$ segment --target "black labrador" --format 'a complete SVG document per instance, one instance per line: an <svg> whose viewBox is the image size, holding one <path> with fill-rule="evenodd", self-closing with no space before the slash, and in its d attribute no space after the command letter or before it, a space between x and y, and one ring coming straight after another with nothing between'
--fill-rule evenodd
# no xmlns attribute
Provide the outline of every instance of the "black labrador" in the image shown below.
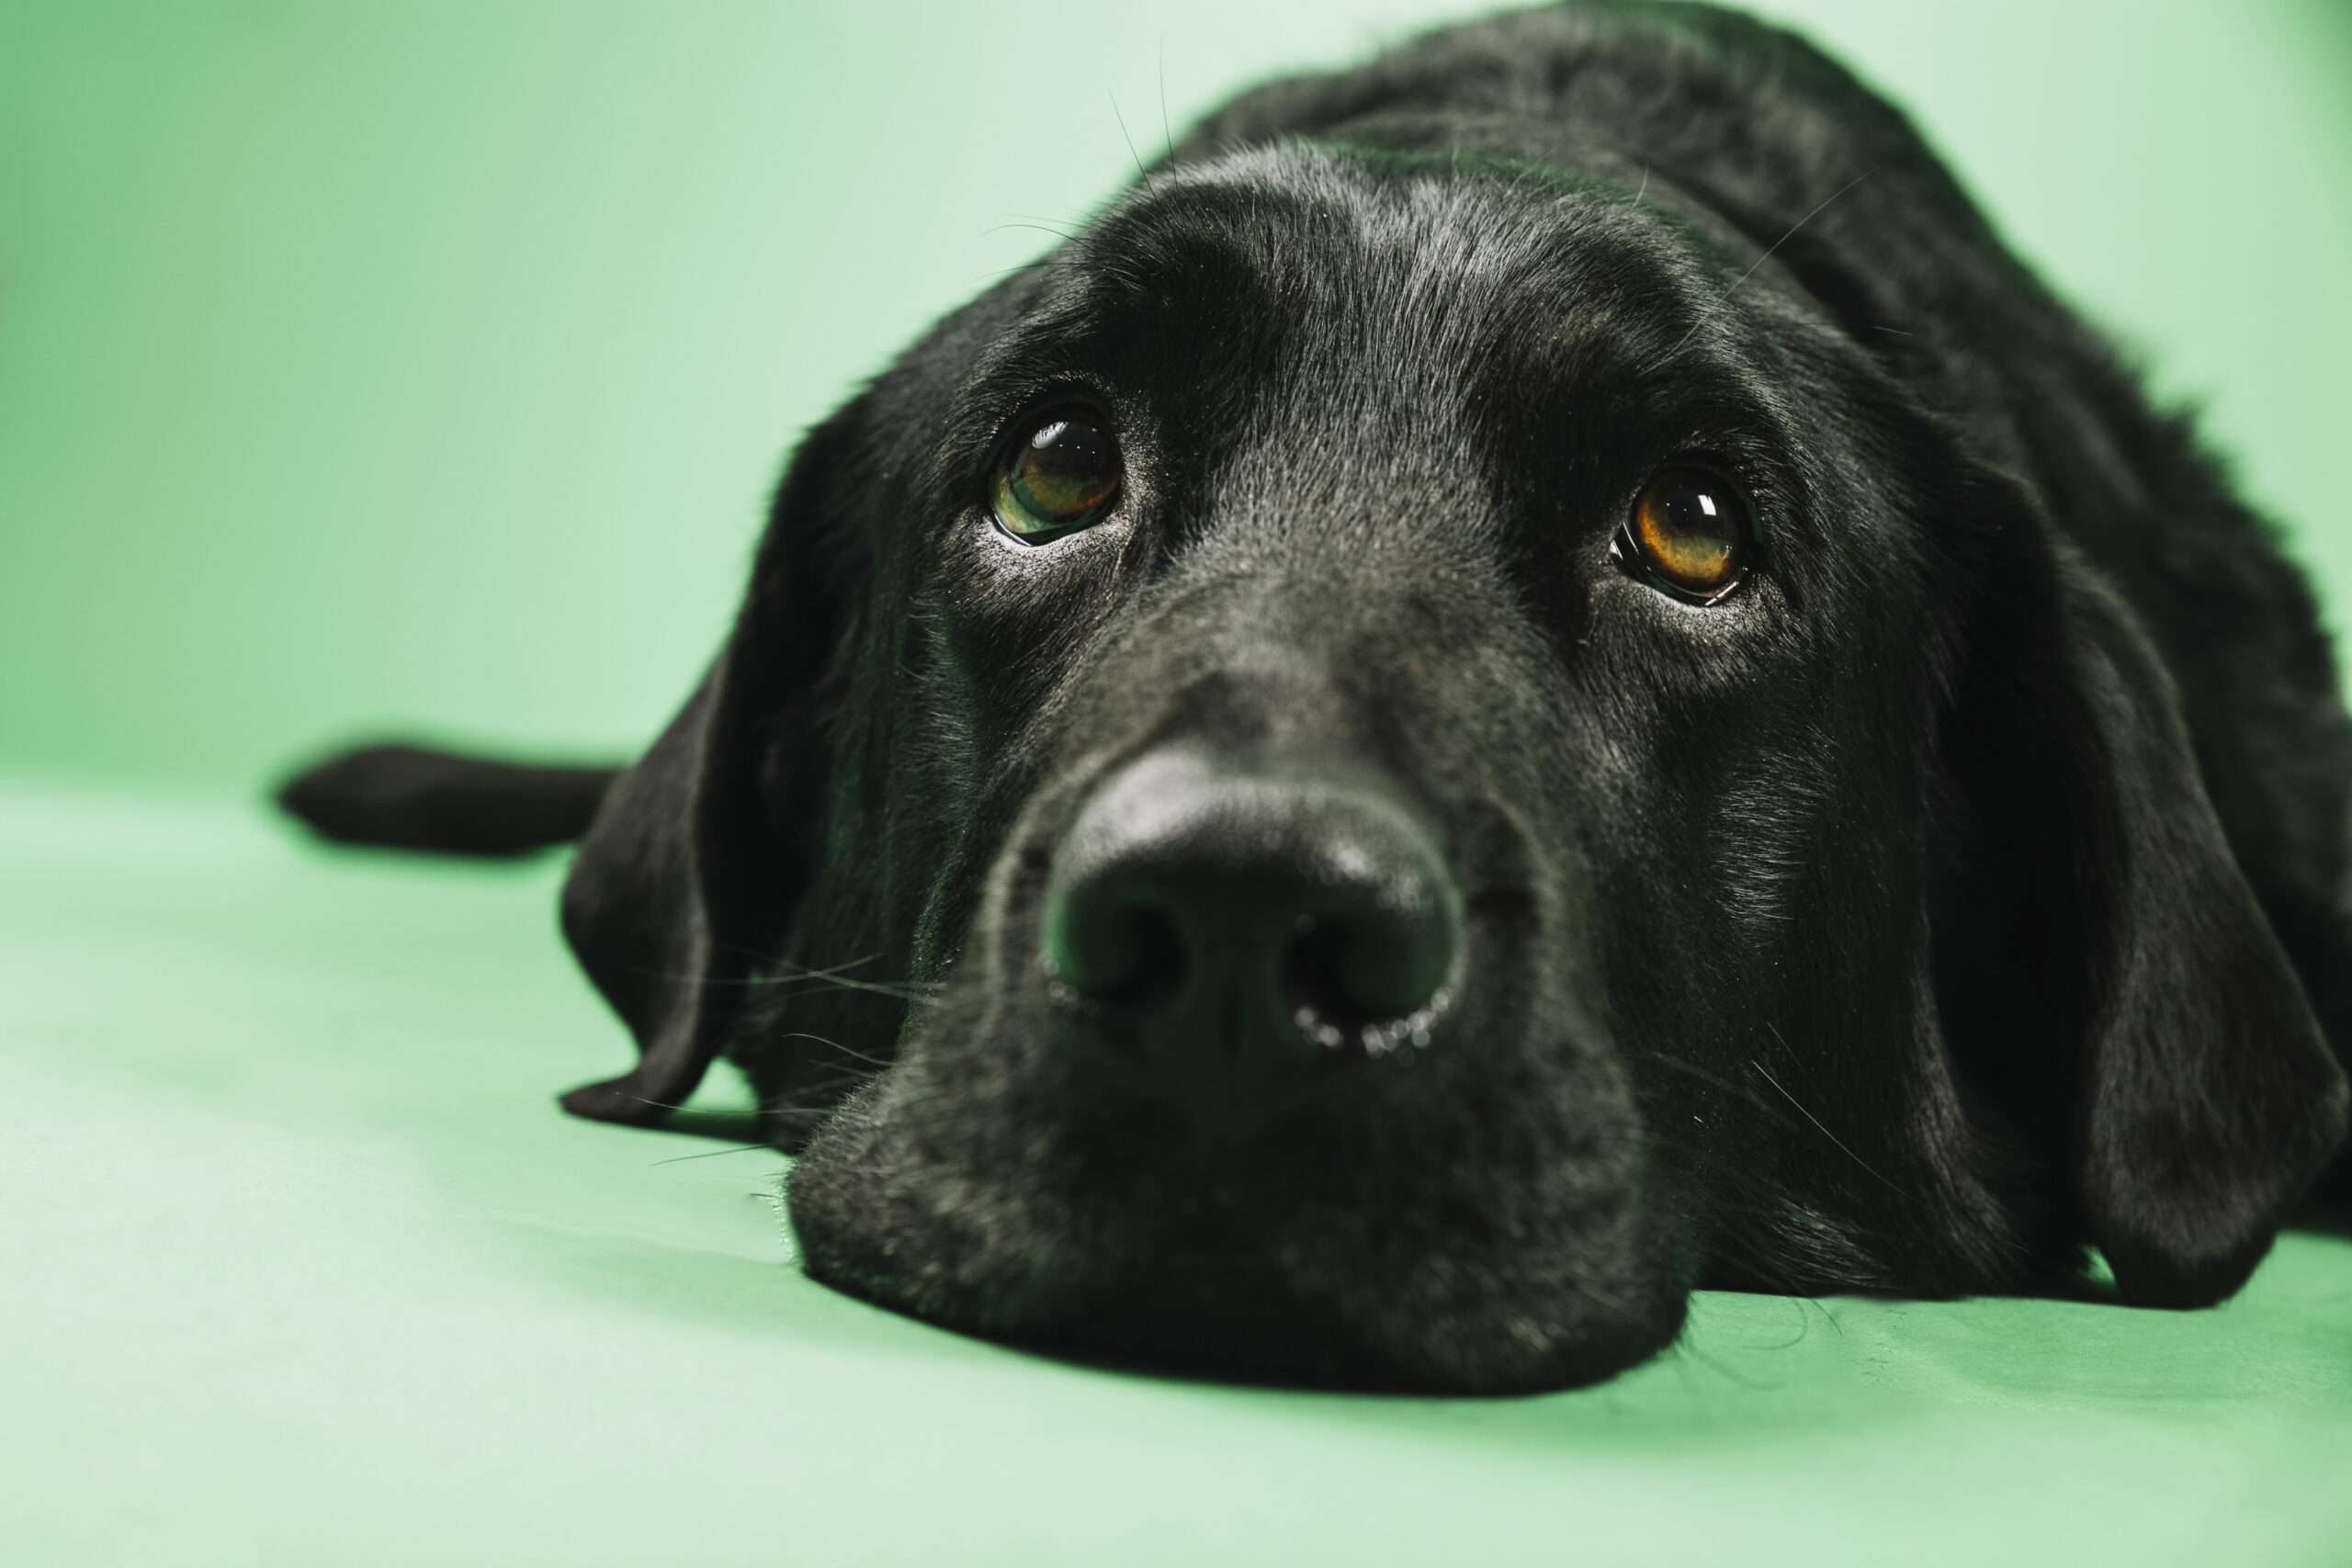
<svg viewBox="0 0 2352 1568"><path fill-rule="evenodd" d="M584 1117L657 1122L723 1054L748 1074L791 1171L789 1214L817 1279L944 1325L1076 1353L1237 1374L1453 1392L1538 1390L1604 1379L1672 1340L1692 1287L1941 1295L2070 1289L2096 1245L2128 1303L2197 1307L2234 1292L2344 1138L2352 953L2346 898L2352 740L2310 588L2177 419L2155 413L2113 352L2016 261L1899 113L1795 37L1700 6L1593 3L1442 30L1354 70L1272 83L1223 107L1067 243L948 317L802 443L781 486L732 637L670 728L618 781L379 750L299 780L288 804L341 836L489 852L586 832L562 900L569 940L640 1046L636 1068L564 1097Z"/></svg>

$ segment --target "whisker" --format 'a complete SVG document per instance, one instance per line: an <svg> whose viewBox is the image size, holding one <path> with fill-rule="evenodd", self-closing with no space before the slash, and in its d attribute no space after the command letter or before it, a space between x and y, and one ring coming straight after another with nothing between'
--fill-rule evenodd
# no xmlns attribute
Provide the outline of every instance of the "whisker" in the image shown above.
<svg viewBox="0 0 2352 1568"><path fill-rule="evenodd" d="M1702 325L1707 324L1737 290L1784 244L1809 222L1849 192L1878 171L1873 167L1856 176L1797 220L1767 248L1714 302L1694 319L1683 336L1657 362L1649 367L1651 373L1663 368L1679 354ZM1645 168L1645 189L1648 175Z"/></svg>
<svg viewBox="0 0 2352 1568"><path fill-rule="evenodd" d="M1136 166L1139 181L1148 181L1148 174L1125 127L1123 116L1116 102L1115 93L1106 88L1106 95L1109 98L1123 138L1126 144Z"/></svg>
<svg viewBox="0 0 2352 1568"><path fill-rule="evenodd" d="M1165 39L1163 33L1159 39L1157 60L1160 115L1162 121L1165 159L1172 163L1173 155L1172 132L1169 123L1165 74Z"/></svg>
<svg viewBox="0 0 2352 1568"><path fill-rule="evenodd" d="M1921 1201L1915 1195L1885 1178L1840 1140L1775 1078L1760 1061L1751 1058L1749 1065L1837 1147L1867 1172L1901 1196L1916 1203Z"/></svg>
<svg viewBox="0 0 2352 1568"><path fill-rule="evenodd" d="M1725 292L1718 303L1727 299L1750 277L1790 239L1824 210L1878 171L1873 167L1854 177L1795 222L1758 258Z"/></svg>
<svg viewBox="0 0 2352 1568"><path fill-rule="evenodd" d="M1736 1096L1774 1115L1779 1115L1778 1108L1763 1099L1752 1086L1724 1077L1689 1060L1655 1050L1645 1050L1639 1054L1645 1058L1699 1079L1713 1087Z"/></svg>
<svg viewBox="0 0 2352 1568"><path fill-rule="evenodd" d="M846 976L844 971L873 961L870 954L823 969L812 969L784 960L775 961L774 969L766 978L774 987L813 987L820 991L829 988L874 993L906 1001L933 1000L944 988L943 982L928 981L885 982L857 979Z"/></svg>
<svg viewBox="0 0 2352 1568"><path fill-rule="evenodd" d="M1775 1392L1781 1385L1758 1381L1747 1377L1718 1358L1700 1348L1690 1341L1688 1326L1672 1346L1676 1352L1702 1363L1725 1379L1751 1392Z"/></svg>
<svg viewBox="0 0 2352 1568"><path fill-rule="evenodd" d="M675 1156L651 1162L656 1167L678 1163L739 1155L754 1152L777 1153L772 1145L762 1144L746 1144L726 1148Z"/></svg>
<svg viewBox="0 0 2352 1568"><path fill-rule="evenodd" d="M856 1060L867 1063L878 1069L894 1066L892 1059L874 1057L831 1039L805 1032L786 1032L772 1037L778 1039L797 1039L811 1041L829 1047Z"/></svg>
<svg viewBox="0 0 2352 1568"><path fill-rule="evenodd" d="M1014 220L993 225L982 231L983 235L1021 229L1047 233L1066 243L1076 239L1075 233L1042 221L1021 220Z"/></svg>

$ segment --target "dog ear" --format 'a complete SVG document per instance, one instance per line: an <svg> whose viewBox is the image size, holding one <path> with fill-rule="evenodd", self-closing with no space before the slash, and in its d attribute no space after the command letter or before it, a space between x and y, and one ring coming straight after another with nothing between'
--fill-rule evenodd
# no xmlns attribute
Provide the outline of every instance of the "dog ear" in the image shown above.
<svg viewBox="0 0 2352 1568"><path fill-rule="evenodd" d="M1940 900L1936 928L1946 1029L1963 1062L2069 1179L2076 1222L2103 1251L2127 1301L2177 1308L2211 1304L2237 1291L2269 1247L2281 1214L2344 1139L2347 1089L2296 974L2233 853L2204 785L2172 681L2130 608L2047 523L2015 483L1987 474L1973 481L1976 587L1944 752L1972 822L1960 845L1962 897Z"/></svg>
<svg viewBox="0 0 2352 1568"><path fill-rule="evenodd" d="M645 1125L684 1102L727 1041L760 964L773 959L813 884L819 857L832 723L843 695L865 604L865 499L871 472L865 400L858 399L811 432L797 451L775 500L745 599L729 638L708 673L649 751L616 781L597 813L566 881L561 906L563 931L590 978L633 1033L641 1056L630 1072L571 1090L560 1101L569 1112L594 1119Z"/></svg>

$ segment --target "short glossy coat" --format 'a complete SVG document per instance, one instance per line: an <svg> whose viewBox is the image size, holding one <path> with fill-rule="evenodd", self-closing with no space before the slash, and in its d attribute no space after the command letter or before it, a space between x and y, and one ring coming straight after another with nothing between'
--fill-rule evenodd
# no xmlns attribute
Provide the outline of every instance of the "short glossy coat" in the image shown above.
<svg viewBox="0 0 2352 1568"><path fill-rule="evenodd" d="M790 1213L818 1278L946 1325L1028 1342L1225 1371L1479 1393L1603 1378L1669 1342L1693 1286L1935 1294L2068 1289L2096 1243L2130 1301L2196 1306L2234 1292L2343 1136L2346 946L2347 728L2308 587L2193 444L2003 246L1897 113L1792 37L1704 6L1608 5L1537 10L1434 34L1353 71L1272 84L1220 109L1072 240L943 321L803 443L782 486L733 637L674 724L607 799L565 895L571 938L645 1053L633 1073L568 1098L585 1115L651 1120L724 1051L750 1072L792 1171ZM1355 779L1423 824L1461 900L1461 993L1439 1037L1291 1095L1204 1062L1200 1101L1137 1093L1067 1038L1040 964L1042 905L1077 820L1127 770L1172 758L1185 777ZM992 462L1039 408L1075 397L1112 422L1125 463L1118 503L1097 523L1037 546L991 518ZM1611 548L1651 476L1698 460L1754 497L1753 571L1703 606L1660 591Z"/></svg>

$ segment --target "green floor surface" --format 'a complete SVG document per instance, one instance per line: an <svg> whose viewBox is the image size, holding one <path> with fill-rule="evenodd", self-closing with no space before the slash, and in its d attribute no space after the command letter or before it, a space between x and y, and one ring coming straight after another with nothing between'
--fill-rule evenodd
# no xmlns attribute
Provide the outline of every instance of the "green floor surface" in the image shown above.
<svg viewBox="0 0 2352 1568"><path fill-rule="evenodd" d="M2037 1300L1934 1303L1702 1294L1679 1348L1600 1389L1481 1403L1320 1395L1161 1381L1074 1368L945 1334L838 1297L797 1274L774 1207L780 1157L706 1137L616 1130L562 1119L550 1092L625 1063L626 1043L571 969L551 928L557 864L484 870L318 852L239 807L16 788L0 790L0 1562L13 1563L2352 1563L2352 1240L2292 1234L2237 1302L2182 1315Z"/></svg>

